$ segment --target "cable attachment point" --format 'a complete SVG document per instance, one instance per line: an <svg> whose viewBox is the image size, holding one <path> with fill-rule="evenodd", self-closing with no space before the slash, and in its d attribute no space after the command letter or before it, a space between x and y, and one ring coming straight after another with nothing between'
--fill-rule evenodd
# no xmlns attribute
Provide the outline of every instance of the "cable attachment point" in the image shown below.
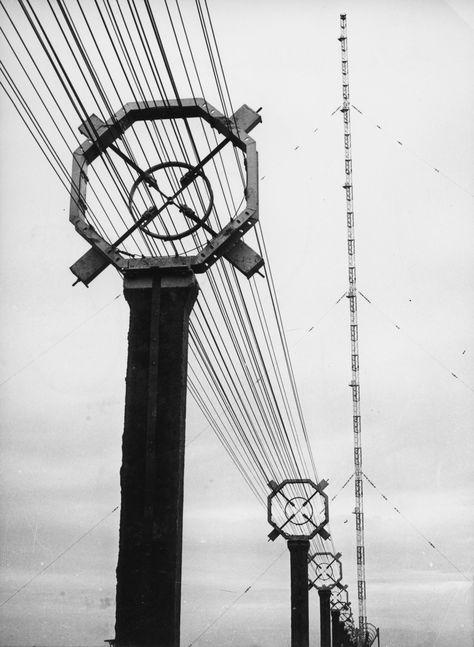
<svg viewBox="0 0 474 647"><path fill-rule="evenodd" d="M138 226L145 234L154 238L169 241L179 240L196 232L200 229L204 228L214 206L214 200L212 188L210 182L201 169L184 162L173 161L158 164L140 172L129 193L129 211L135 220L136 201L141 202L145 200L156 202L143 212ZM199 215L192 209L185 204L179 204L177 200L180 196L197 204L203 198L202 213ZM174 217L176 210L194 223L191 227L188 222L184 228ZM154 218L156 230L150 230L146 225ZM141 190L143 183L148 187L149 194ZM183 170L186 171L179 177Z"/></svg>
<svg viewBox="0 0 474 647"><path fill-rule="evenodd" d="M185 204L178 206L179 211L186 217L187 217L196 222L197 216L193 209L192 209Z"/></svg>

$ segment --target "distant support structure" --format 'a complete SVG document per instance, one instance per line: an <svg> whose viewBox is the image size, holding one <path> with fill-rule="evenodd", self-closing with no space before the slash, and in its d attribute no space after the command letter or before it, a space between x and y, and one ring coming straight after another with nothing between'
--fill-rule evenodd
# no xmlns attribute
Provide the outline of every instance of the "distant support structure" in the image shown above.
<svg viewBox="0 0 474 647"><path fill-rule="evenodd" d="M348 54L346 14L340 14L340 21L341 32L339 39L341 45L343 102L342 109L344 126L345 170L346 214L347 222L348 278L349 284L347 296L349 301L350 319L351 354L352 379L350 385L352 391L355 493L356 544L358 590L358 647L362 647L366 644L367 624L366 601L365 558L363 491L362 451L360 397L358 331L357 294L356 269L355 235L353 198L351 131Z"/></svg>

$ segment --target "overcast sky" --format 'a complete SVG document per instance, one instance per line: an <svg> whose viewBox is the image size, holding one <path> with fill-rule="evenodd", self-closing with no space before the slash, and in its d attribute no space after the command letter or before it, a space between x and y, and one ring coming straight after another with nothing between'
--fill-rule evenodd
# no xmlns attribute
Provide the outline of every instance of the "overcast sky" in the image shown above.
<svg viewBox="0 0 474 647"><path fill-rule="evenodd" d="M380 628L383 647L471 647L473 639L473 414L474 378L472 242L474 238L473 51L474 8L467 0L354 1L350 2L208 0L234 105L262 106L263 124L253 131L260 155L260 212L318 472L330 481L330 496L334 496L352 471L349 317L346 299L335 305L347 287L342 114L330 115L341 103L339 12L347 11L352 102L363 114L352 110L354 191L359 289L370 300L359 299L361 394L365 472L389 501L365 484L367 599L368 619ZM68 267L87 249L68 222L68 197L3 95L1 99L1 207L2 343L1 361L2 462L1 602L110 512L107 519L1 609L2 646L96 646L114 635L115 570L117 551L120 459L128 313L119 276L109 269L87 289L75 286ZM283 540L268 544L266 513L246 486L196 406L190 400L187 431L182 646L282 647L289 642L289 559ZM331 503L332 531L356 609L353 491L351 483ZM312 645L318 644L317 595L310 593ZM5 3L18 16L16 1ZM423 535L452 562L430 547Z"/></svg>

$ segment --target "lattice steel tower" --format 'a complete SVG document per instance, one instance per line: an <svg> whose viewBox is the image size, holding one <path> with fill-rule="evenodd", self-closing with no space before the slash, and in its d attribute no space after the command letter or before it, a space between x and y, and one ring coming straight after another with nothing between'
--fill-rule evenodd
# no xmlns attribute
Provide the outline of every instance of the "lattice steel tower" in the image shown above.
<svg viewBox="0 0 474 647"><path fill-rule="evenodd" d="M350 385L352 390L355 492L356 543L358 589L358 601L359 627L357 645L361 647L366 644L367 619L366 614L365 548L364 541L363 482L360 402L359 361L357 297L355 235L353 201L351 133L348 56L348 49L346 15L341 13L340 18L341 34L339 38L341 45L343 104L342 109L344 124L345 172L346 209L347 221L348 277L349 284L347 296L349 301L350 319L351 353L352 379Z"/></svg>

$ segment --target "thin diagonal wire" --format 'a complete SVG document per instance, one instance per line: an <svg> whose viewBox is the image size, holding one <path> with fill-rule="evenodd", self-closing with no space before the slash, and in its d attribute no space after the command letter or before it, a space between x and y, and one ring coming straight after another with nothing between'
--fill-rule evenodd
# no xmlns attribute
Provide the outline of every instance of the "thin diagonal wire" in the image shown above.
<svg viewBox="0 0 474 647"><path fill-rule="evenodd" d="M46 571L62 557L85 538L90 534L116 511L120 508L117 506L109 512L73 542L51 561L21 586L12 594L0 604L1 608L12 599Z"/></svg>

